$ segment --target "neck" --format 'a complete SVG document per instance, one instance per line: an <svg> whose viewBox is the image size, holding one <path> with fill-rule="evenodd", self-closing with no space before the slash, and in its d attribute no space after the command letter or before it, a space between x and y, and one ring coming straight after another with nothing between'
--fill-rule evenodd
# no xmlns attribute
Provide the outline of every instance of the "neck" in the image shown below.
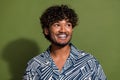
<svg viewBox="0 0 120 80"><path fill-rule="evenodd" d="M63 47L54 45L51 45L51 56L58 57L63 57L68 56L70 52L70 48L69 44Z"/></svg>

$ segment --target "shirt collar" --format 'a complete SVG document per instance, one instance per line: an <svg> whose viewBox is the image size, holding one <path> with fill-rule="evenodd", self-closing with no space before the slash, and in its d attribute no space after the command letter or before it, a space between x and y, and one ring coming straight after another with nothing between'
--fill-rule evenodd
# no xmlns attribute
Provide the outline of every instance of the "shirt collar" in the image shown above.
<svg viewBox="0 0 120 80"><path fill-rule="evenodd" d="M71 43L69 43L71 50L70 49L70 54L69 58L72 59L78 60L76 59L80 58L81 54L80 56L80 51ZM45 53L46 53L45 55L48 59L52 58L50 56L50 46L49 46Z"/></svg>
<svg viewBox="0 0 120 80"><path fill-rule="evenodd" d="M71 42L70 44L71 48L70 55L70 59L72 59L76 60L80 58L81 56L80 50L78 50Z"/></svg>

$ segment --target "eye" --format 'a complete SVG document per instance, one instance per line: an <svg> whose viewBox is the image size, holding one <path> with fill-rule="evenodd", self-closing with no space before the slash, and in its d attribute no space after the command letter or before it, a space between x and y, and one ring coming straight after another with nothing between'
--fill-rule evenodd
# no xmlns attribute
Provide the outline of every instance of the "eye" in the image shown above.
<svg viewBox="0 0 120 80"><path fill-rule="evenodd" d="M68 27L72 27L72 24L71 23L67 23L66 27L67 26Z"/></svg>
<svg viewBox="0 0 120 80"><path fill-rule="evenodd" d="M58 23L54 23L53 26L55 27L59 27L61 25Z"/></svg>

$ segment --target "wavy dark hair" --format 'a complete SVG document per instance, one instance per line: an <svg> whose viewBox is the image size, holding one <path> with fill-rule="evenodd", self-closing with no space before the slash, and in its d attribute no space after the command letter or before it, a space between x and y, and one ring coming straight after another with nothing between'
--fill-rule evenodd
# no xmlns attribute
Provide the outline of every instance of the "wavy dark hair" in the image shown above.
<svg viewBox="0 0 120 80"><path fill-rule="evenodd" d="M54 5L56 6L52 6L45 10L45 13L44 11L40 18L40 22L43 30L43 33L48 40L50 40L49 35L45 35L44 30L44 28L48 28L54 23L58 21L60 21L64 19L69 21L72 25L73 29L77 24L78 20L78 17L74 10L70 8L66 5Z"/></svg>

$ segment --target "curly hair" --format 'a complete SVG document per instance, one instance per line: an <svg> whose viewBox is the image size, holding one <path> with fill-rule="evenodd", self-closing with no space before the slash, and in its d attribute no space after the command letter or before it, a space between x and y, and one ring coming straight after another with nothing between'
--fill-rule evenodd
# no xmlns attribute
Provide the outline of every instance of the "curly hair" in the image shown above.
<svg viewBox="0 0 120 80"><path fill-rule="evenodd" d="M44 32L44 28L48 28L54 23L58 21L60 21L64 19L69 21L72 25L72 27L75 27L76 26L78 21L78 17L74 10L70 8L66 5L54 5L56 6L52 6L45 10L45 12L41 15L40 20L43 31L43 33L48 40L49 38L49 36L45 35Z"/></svg>

